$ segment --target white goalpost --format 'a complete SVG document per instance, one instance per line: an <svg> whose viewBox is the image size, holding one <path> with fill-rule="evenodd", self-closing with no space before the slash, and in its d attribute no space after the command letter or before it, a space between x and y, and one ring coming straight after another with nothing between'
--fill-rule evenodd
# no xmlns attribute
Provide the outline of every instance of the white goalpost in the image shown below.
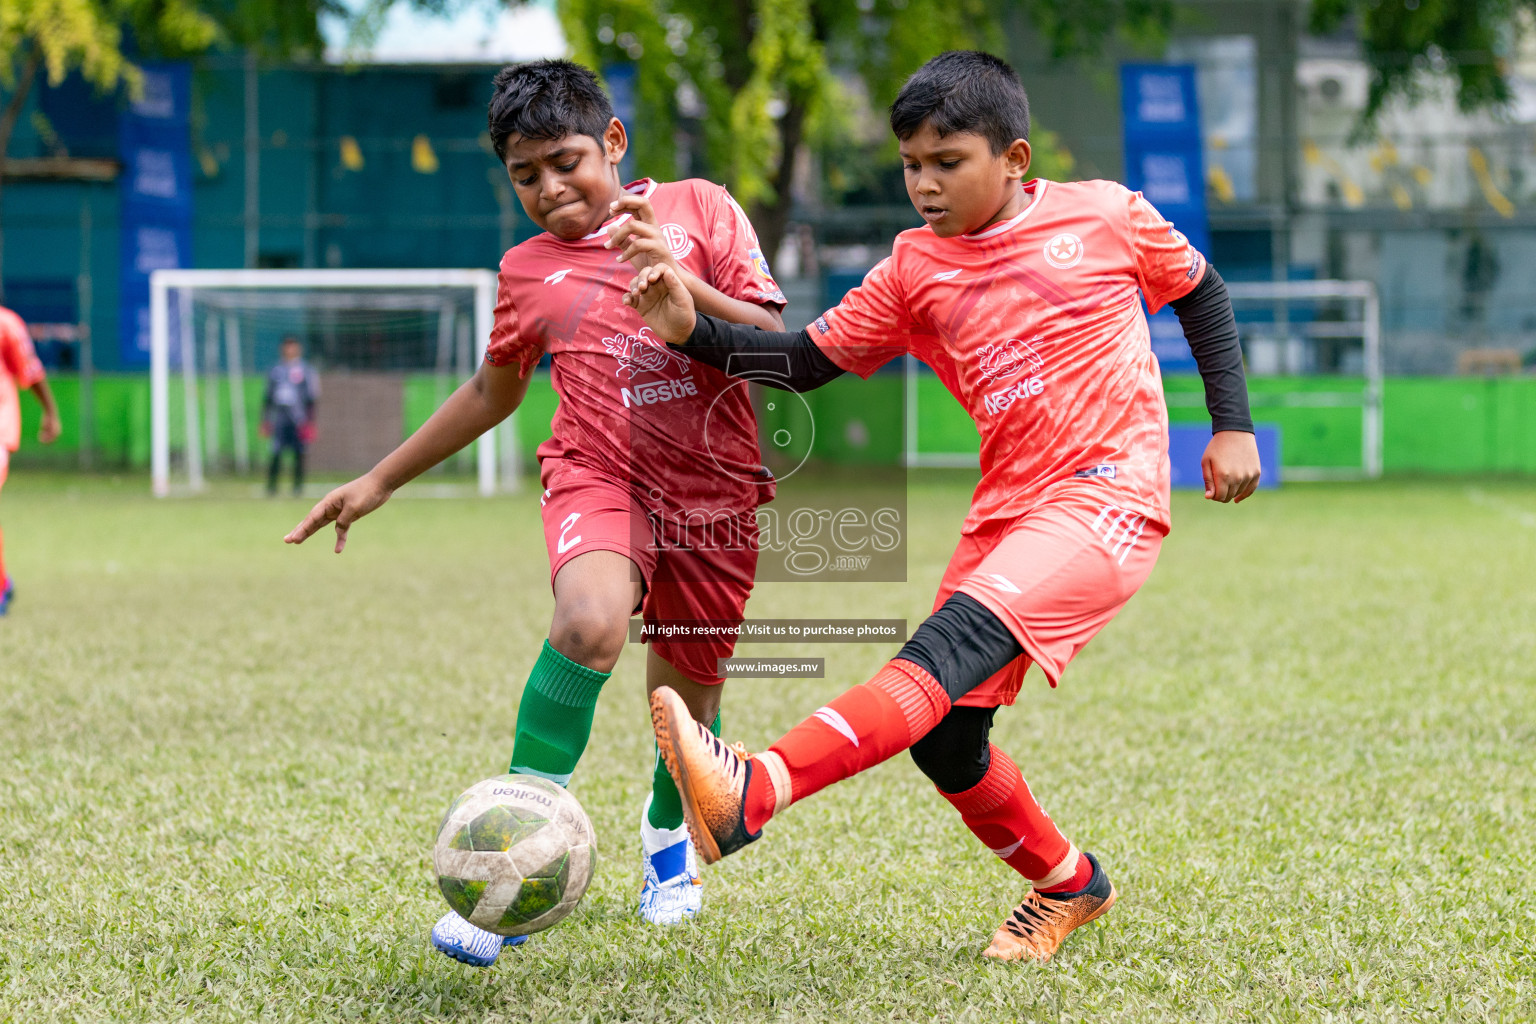
<svg viewBox="0 0 1536 1024"><path fill-rule="evenodd" d="M467 269L350 270L304 269L296 270L156 270L150 277L152 487L156 496L204 489L209 473L221 468L247 474L252 468L251 435L261 411L250 408L284 337L298 338L323 378L320 420L332 470L363 471L368 465L350 465L399 444L408 393L434 406L484 358L492 327L497 281L494 271ZM517 488L519 465L513 420L477 440L474 461L478 493L488 495ZM181 376L180 402L172 398L172 375Z"/></svg>
<svg viewBox="0 0 1536 1024"><path fill-rule="evenodd" d="M1310 349L1320 343L1344 345L1349 356L1359 346L1358 368L1349 357L1342 377L1362 376L1363 387L1250 395L1256 421L1265 407L1359 407L1361 418L1361 450L1359 467L1287 465L1284 474L1294 480L1379 479L1383 472L1383 376L1380 330L1380 306L1375 284L1369 281L1318 280L1306 281L1228 283L1227 288L1238 316L1252 376L1260 371L1305 376L1323 376ZM1272 318L1261 324L1244 323L1244 311L1265 308ZM1277 358L1273 364L1259 365L1258 344L1266 343ZM1328 315L1316 315L1329 304Z"/></svg>
<svg viewBox="0 0 1536 1024"><path fill-rule="evenodd" d="M1227 284L1244 346L1254 419L1264 421L1266 410L1360 409L1358 461L1348 465L1285 464L1287 480L1378 479L1383 472L1382 367L1379 299L1372 281L1317 280ZM975 467L980 463L973 429L965 430L965 415L935 376L908 355L904 368L905 425L904 460L907 467ZM1167 391L1169 407L1204 407L1203 393Z"/></svg>

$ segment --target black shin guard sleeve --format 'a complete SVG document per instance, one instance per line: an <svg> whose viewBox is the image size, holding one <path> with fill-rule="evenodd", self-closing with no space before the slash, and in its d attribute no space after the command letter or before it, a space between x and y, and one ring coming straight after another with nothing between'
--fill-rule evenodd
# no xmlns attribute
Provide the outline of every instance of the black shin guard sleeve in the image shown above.
<svg viewBox="0 0 1536 1024"><path fill-rule="evenodd" d="M1023 653L1022 647L1005 625L984 605L964 593L956 592L935 612L921 624L896 656L917 664L939 681L952 701L956 701L1002 669Z"/></svg>
<svg viewBox="0 0 1536 1024"><path fill-rule="evenodd" d="M911 757L917 766L941 792L953 795L978 785L990 766L989 734L996 708L954 707L937 725L910 748Z"/></svg>
<svg viewBox="0 0 1536 1024"><path fill-rule="evenodd" d="M732 323L698 313L696 326L686 343L675 347L692 358L733 376L744 377L767 386L789 391L802 392L820 387L845 372L828 358L814 342L807 331L791 332L766 331L756 327Z"/></svg>

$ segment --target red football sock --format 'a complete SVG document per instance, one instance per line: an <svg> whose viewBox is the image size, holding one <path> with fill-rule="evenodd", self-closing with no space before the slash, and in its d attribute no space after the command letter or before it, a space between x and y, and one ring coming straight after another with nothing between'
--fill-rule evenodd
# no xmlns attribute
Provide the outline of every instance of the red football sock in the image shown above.
<svg viewBox="0 0 1536 1024"><path fill-rule="evenodd" d="M958 794L941 793L960 813L965 825L989 848L1042 892L1075 892L1087 886L1093 872L1090 864L1057 828L1032 795L1017 765L995 745L990 746L990 765L980 783Z"/></svg>
<svg viewBox="0 0 1536 1024"><path fill-rule="evenodd" d="M931 730L950 709L950 701L942 686L924 668L903 659L893 659L870 680L840 695L794 728L762 754L753 755L753 771L746 796L745 825L749 832L757 832L775 813L825 787L875 765L906 749Z"/></svg>

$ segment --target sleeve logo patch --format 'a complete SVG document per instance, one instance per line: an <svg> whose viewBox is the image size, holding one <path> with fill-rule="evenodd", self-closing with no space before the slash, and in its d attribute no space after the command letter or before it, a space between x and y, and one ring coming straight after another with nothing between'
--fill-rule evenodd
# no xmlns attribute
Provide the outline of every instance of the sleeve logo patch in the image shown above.
<svg viewBox="0 0 1536 1024"><path fill-rule="evenodd" d="M748 258L758 275L769 282L773 281L770 268L765 256L759 248L751 248L748 252Z"/></svg>
<svg viewBox="0 0 1536 1024"><path fill-rule="evenodd" d="M818 331L824 335L830 333L830 325L824 316L819 316L815 319L814 324Z"/></svg>

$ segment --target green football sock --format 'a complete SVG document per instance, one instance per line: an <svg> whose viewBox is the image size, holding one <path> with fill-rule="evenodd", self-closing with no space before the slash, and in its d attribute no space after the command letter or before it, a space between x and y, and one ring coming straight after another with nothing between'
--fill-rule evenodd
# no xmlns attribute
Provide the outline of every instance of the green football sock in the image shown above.
<svg viewBox="0 0 1536 1024"><path fill-rule="evenodd" d="M657 751L655 759L652 794L647 819L651 826L659 829L674 830L682 826L684 820L680 796L663 759ZM717 737L721 734L721 715L717 712L710 731Z"/></svg>
<svg viewBox="0 0 1536 1024"><path fill-rule="evenodd" d="M568 784L589 738L596 704L602 687L611 674L597 671L572 661L561 654L546 640L524 688L517 717L514 749L509 770L513 774L531 774L551 780L562 786Z"/></svg>

